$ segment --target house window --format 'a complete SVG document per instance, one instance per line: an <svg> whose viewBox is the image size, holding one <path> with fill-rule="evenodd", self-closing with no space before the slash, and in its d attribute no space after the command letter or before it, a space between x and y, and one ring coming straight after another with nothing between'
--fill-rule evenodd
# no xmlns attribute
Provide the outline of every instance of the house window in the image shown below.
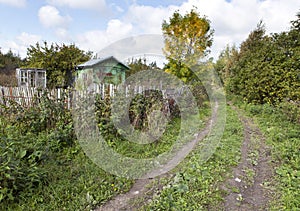
<svg viewBox="0 0 300 211"><path fill-rule="evenodd" d="M20 73L20 78L21 86L26 86L28 81L27 82L28 76L27 75L27 71L21 70Z"/></svg>
<svg viewBox="0 0 300 211"><path fill-rule="evenodd" d="M16 69L16 74L19 86L36 87L46 87L46 71L41 69Z"/></svg>

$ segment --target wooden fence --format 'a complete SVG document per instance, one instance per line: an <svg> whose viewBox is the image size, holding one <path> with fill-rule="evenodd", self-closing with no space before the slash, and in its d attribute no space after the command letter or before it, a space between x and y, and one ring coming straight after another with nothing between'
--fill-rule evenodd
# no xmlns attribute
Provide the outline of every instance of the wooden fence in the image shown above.
<svg viewBox="0 0 300 211"><path fill-rule="evenodd" d="M59 101L64 100L67 108L71 108L72 102L72 93L76 90L68 89L58 88L50 90L30 87L4 87L0 86L0 104L7 106L11 105L12 102L18 103L20 105L24 107L31 107L34 103L34 99L38 99L46 94L49 98L55 100ZM157 89L161 90L164 96L168 96L176 94L181 94L182 89L175 90L173 89L162 89L162 87L158 87L152 86L148 87L142 86L131 86L121 87L111 84L94 84L86 90L89 92L100 94L102 99L108 96L114 97L117 91L121 88L125 88L125 94L132 93L134 94L141 93L147 89L153 89L153 90Z"/></svg>
<svg viewBox="0 0 300 211"><path fill-rule="evenodd" d="M59 88L50 90L30 87L4 87L0 86L0 104L7 106L11 105L14 102L24 107L29 107L33 105L35 99L39 99L41 97L46 94L50 99L58 100L63 99L63 97L69 90Z"/></svg>

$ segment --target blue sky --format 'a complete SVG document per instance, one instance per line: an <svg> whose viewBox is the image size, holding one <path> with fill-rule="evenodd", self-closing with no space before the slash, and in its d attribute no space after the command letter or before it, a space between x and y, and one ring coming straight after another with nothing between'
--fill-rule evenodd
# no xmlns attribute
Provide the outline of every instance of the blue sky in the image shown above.
<svg viewBox="0 0 300 211"><path fill-rule="evenodd" d="M161 34L161 24L164 19L168 19L176 9L183 13L190 10L193 6L197 7L200 14L205 15L210 19L215 32L211 56L216 57L223 48L228 44L234 44L239 45L241 41L245 39L250 31L255 28L256 24L262 19L266 24L268 32L276 32L287 30L290 25L289 21L294 20L296 14L300 8L300 0L230 0L164 0L160 1L150 0L114 0L110 1L106 0L0 0L0 43L1 51L5 52L10 49L24 57L26 56L26 48L33 44L44 41L62 43L74 43L83 50L90 50L96 53L106 46L120 39L136 35L147 34Z"/></svg>

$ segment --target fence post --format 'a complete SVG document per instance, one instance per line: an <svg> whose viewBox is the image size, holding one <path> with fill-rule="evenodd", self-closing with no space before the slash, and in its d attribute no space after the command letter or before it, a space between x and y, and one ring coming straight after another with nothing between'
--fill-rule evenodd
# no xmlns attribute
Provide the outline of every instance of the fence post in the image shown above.
<svg viewBox="0 0 300 211"><path fill-rule="evenodd" d="M1 87L2 99L4 105L6 106L6 102L5 97L4 89L5 88Z"/></svg>

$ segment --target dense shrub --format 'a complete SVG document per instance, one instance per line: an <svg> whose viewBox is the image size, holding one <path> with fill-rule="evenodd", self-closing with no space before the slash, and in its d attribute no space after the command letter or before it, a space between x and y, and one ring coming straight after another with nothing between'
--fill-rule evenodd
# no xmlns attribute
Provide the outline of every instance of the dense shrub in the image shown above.
<svg viewBox="0 0 300 211"><path fill-rule="evenodd" d="M221 54L216 66L217 70L222 77L228 92L242 96L244 101L256 104L262 104L266 103L275 105L279 104L287 99L294 101L299 101L300 97L300 65L299 61L300 51L300 37L299 28L291 27L289 31L267 35L265 32L265 26L260 22L256 29L251 32L246 40L241 45L238 51L234 48L232 49L228 48ZM297 19L300 20L300 14Z"/></svg>
<svg viewBox="0 0 300 211"><path fill-rule="evenodd" d="M64 147L68 147L74 145L74 136L72 123L70 113L64 108L62 103L59 103L52 100L46 94L38 100L41 102L30 108L23 108L16 103L11 102L9 107L1 106L0 126L1 124L0 137L0 201L5 200L14 200L19 193L25 189L28 193L41 184L45 184L48 172L43 166L44 162L55 152L63 150Z"/></svg>
<svg viewBox="0 0 300 211"><path fill-rule="evenodd" d="M280 107L282 111L285 115L290 121L295 122L300 124L300 102L289 101L285 101L281 103L280 102L279 107Z"/></svg>

